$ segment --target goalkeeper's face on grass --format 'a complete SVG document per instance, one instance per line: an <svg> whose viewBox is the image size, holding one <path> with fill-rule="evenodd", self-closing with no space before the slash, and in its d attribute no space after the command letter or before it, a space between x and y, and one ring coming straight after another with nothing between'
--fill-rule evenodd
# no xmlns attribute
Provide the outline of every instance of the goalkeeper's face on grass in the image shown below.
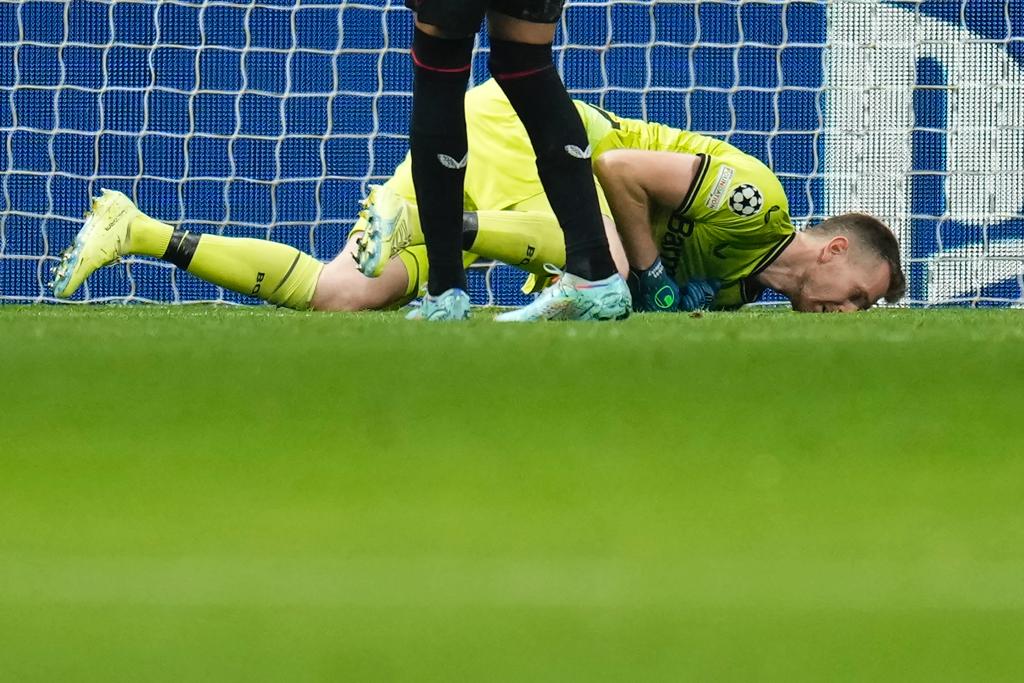
<svg viewBox="0 0 1024 683"><path fill-rule="evenodd" d="M818 257L805 274L798 292L790 298L794 310L804 312L852 312L869 309L886 294L890 278L890 266L883 260L854 248L845 236L840 235L823 240Z"/></svg>

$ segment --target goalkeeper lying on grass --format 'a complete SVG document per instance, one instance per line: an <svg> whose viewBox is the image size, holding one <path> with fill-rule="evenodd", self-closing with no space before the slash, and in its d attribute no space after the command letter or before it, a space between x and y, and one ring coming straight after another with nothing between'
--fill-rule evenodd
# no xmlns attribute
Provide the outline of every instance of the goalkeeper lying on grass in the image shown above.
<svg viewBox="0 0 1024 683"><path fill-rule="evenodd" d="M798 233L793 230L782 185L764 164L719 140L653 123L621 118L585 103L576 102L589 137L613 257L623 275L628 270L636 311L734 309L755 299L767 287L784 294L799 311L848 311L868 309L883 297L896 302L906 289L897 242L884 224L863 214L845 214ZM70 297L93 271L129 253L164 259L209 282L283 306L303 310L348 311L397 307L418 295L427 279L428 263L417 216L408 156L385 185L372 191L343 251L326 264L290 246L263 240L184 232L142 214L125 195L107 190L93 202L93 212L56 269L53 289L57 297ZM467 118L470 152L479 162L469 164L465 186L464 246L466 263L481 257L506 262L532 273L526 287L534 291L548 284L565 259L563 236L540 186L529 138L500 89L491 80L467 93Z"/></svg>

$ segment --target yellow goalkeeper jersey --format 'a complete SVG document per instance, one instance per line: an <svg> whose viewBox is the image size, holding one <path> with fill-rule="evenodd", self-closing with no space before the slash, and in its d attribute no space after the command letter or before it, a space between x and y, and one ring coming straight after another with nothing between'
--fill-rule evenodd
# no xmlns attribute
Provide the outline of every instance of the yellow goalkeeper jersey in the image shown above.
<svg viewBox="0 0 1024 683"><path fill-rule="evenodd" d="M535 154L525 129L500 87L492 78L468 91L465 100L469 155L464 186L464 206L466 210L505 210L544 192L536 168ZM391 186L408 200L415 201L411 172L411 161L408 153L391 178Z"/></svg>
<svg viewBox="0 0 1024 683"><path fill-rule="evenodd" d="M696 154L700 159L697 175L689 191L676 207L657 210L651 218L656 242L666 270L681 284L692 278L720 281L721 287L713 305L716 309L731 309L753 301L763 289L753 277L775 259L795 237L787 198L779 180L764 163L721 140L655 123L619 117L591 105L577 103L591 142L595 159L611 149L628 149Z"/></svg>
<svg viewBox="0 0 1024 683"><path fill-rule="evenodd" d="M787 198L778 179L762 162L721 140L659 124L621 117L577 100L575 104L584 123L594 159L613 148L687 153L700 156L699 171L689 192L675 208L657 211L651 218L655 236L665 267L681 284L692 278L719 280L722 286L712 306L721 309L734 308L754 300L762 290L752 277L771 262L794 239ZM496 81L490 80L466 93L466 112L469 159L465 182L465 209L508 209L543 192L537 173L534 153L526 131ZM414 201L410 164L407 156L391 179L397 191ZM602 206L606 206L602 191L598 188Z"/></svg>

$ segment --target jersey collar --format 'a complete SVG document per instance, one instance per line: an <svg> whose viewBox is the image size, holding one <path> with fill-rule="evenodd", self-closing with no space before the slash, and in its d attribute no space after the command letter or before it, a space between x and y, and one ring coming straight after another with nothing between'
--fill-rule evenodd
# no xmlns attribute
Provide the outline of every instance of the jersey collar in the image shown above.
<svg viewBox="0 0 1024 683"><path fill-rule="evenodd" d="M766 288L757 279L757 275L773 263L796 237L794 231L780 240L770 251L766 253L747 277L740 281L740 296L743 304L752 303L757 300Z"/></svg>

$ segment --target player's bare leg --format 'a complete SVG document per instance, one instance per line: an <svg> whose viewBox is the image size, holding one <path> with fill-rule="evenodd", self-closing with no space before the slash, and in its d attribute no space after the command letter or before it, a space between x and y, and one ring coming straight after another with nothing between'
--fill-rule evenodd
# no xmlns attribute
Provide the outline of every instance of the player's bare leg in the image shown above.
<svg viewBox="0 0 1024 683"><path fill-rule="evenodd" d="M359 271L354 258L357 248L358 235L353 235L344 248L332 261L326 264L321 274L311 301L311 308L320 311L352 311L385 309L393 307L413 296L418 285L418 279L411 282L408 266L402 258L392 258L381 267L379 277L368 278Z"/></svg>

